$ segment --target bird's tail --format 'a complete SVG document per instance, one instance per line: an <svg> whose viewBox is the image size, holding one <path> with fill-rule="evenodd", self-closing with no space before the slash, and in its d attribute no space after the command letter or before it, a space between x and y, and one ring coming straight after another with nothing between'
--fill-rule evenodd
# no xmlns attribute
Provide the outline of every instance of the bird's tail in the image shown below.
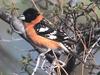
<svg viewBox="0 0 100 75"><path fill-rule="evenodd" d="M70 51L61 43L59 43L61 47L61 48L65 50L65 52L69 53Z"/></svg>
<svg viewBox="0 0 100 75"><path fill-rule="evenodd" d="M71 47L67 45L65 46L61 43L59 43L62 49L64 49L65 52L70 53L71 52L72 53L76 53L76 51L71 48Z"/></svg>

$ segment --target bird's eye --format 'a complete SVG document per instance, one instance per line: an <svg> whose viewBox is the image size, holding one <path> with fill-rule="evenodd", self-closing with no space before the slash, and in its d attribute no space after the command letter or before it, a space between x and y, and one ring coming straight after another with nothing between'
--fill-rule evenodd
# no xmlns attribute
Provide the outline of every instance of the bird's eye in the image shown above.
<svg viewBox="0 0 100 75"><path fill-rule="evenodd" d="M25 20L25 16L24 15L20 15L18 18L18 19L23 20Z"/></svg>

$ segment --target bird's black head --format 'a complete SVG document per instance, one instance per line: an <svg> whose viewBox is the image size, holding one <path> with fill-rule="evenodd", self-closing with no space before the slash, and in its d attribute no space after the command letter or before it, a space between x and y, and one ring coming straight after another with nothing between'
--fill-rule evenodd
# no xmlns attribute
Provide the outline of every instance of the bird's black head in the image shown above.
<svg viewBox="0 0 100 75"><path fill-rule="evenodd" d="M36 17L40 15L38 11L36 9L32 8L30 8L26 9L23 13L23 15L21 15L20 19L26 22L30 22L33 21Z"/></svg>

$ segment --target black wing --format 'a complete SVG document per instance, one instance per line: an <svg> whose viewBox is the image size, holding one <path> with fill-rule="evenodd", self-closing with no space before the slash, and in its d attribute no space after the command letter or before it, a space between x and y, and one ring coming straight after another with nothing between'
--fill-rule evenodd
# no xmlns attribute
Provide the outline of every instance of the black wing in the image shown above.
<svg viewBox="0 0 100 75"><path fill-rule="evenodd" d="M64 40L66 37L64 33L59 30L55 30L46 24L50 24L46 22L48 21L43 21L45 20L42 21L36 25L35 29L37 32L37 34L47 38L50 39L61 42L64 41Z"/></svg>

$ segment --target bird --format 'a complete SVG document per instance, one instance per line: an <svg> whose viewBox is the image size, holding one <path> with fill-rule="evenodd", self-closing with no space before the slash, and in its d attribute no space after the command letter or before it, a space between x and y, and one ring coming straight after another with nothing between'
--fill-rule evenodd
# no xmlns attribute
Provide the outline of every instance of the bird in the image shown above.
<svg viewBox="0 0 100 75"><path fill-rule="evenodd" d="M53 57L53 52L50 50L54 50L54 51L56 50L55 54L56 54L58 58L60 56L59 53L61 54L60 52L70 53L69 49L71 49L71 48L67 46L68 47L64 46L63 41L67 39L68 38L65 33L64 33L59 30L55 30L51 27L50 27L48 22L43 15L40 14L36 9L32 8L29 8L25 10L22 15L18 16L20 17L18 18L24 22L26 34L27 36L32 42L33 43L37 46L41 48L45 48L48 50L44 52L44 54L49 53L49 56L48 54L46 58L50 61L49 62L53 63L52 62L53 60L48 59L51 57ZM35 72L36 70L38 68L35 68ZM34 75L33 73L32 75ZM61 51L62 50L64 51Z"/></svg>
<svg viewBox="0 0 100 75"><path fill-rule="evenodd" d="M28 8L28 10L27 8L19 18L20 19L25 23L25 30L27 35L32 41L32 42L40 47L44 48L53 49L53 50L58 49L64 49L68 54L69 52L69 50L62 44L62 40L63 41L68 37L65 37L65 34L60 32L59 30L55 30L49 26L47 24L49 23L45 20L44 16L40 15L38 11L36 9L32 8Z"/></svg>

